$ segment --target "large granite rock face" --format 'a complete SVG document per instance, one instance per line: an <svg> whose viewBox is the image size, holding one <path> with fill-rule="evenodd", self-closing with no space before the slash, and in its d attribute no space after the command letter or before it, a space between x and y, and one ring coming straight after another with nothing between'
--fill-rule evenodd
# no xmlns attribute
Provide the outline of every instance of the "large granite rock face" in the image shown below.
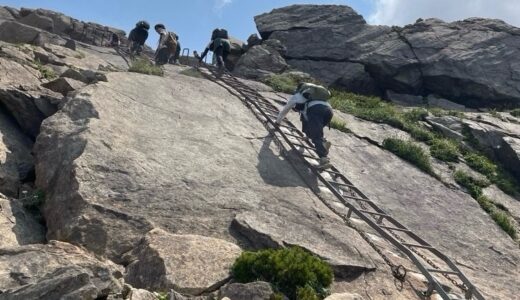
<svg viewBox="0 0 520 300"><path fill-rule="evenodd" d="M36 221L34 217L24 209L20 201L5 196L0 193L0 236L2 237L0 240L0 248L11 247L30 244L43 243L45 240L44 227Z"/></svg>
<svg viewBox="0 0 520 300"><path fill-rule="evenodd" d="M107 81L85 87L56 114L45 120L35 146L37 185L47 193L44 212L47 222L49 239L66 240L83 246L96 253L106 255L119 263L128 260L120 255L136 248L143 236L155 226L176 234L196 234L249 244L248 240L229 230L236 213L264 211L285 222L286 230L277 233L278 226L268 230L275 232L278 239L307 245L309 240L320 243L326 248L328 244L341 245L345 239L351 242L353 251L339 260L343 266L350 266L354 269L370 270L379 259L373 250L364 246L362 239L354 230L347 227L309 193L307 186L294 171L289 163L278 156L276 147L266 135L265 129L254 118L243 105L224 89L207 80L172 74L172 79L129 73L110 73ZM332 228L337 227L342 229L325 239L316 226L324 222ZM294 237L293 227L307 231L306 237Z"/></svg>
<svg viewBox="0 0 520 300"><path fill-rule="evenodd" d="M288 63L328 84L347 88L366 93L383 95L383 91L390 90L398 93L425 96L433 94L469 107L520 106L520 69L520 29L498 20L474 18L458 22L446 23L436 19L421 20L404 28L367 25L361 16L348 6L322 5L296 5L283 8L255 17L257 27L263 38L280 40L287 48L286 58ZM364 67L357 70L357 76L351 76L348 66L359 63ZM336 63L344 67L330 67Z"/></svg>
<svg viewBox="0 0 520 300"><path fill-rule="evenodd" d="M249 49L245 54L241 56L234 69L234 73L243 77L255 79L260 79L267 75L275 73L282 73L289 67L278 50L268 45L256 45Z"/></svg>
<svg viewBox="0 0 520 300"><path fill-rule="evenodd" d="M241 249L233 243L218 239L194 235L179 235L171 234L159 229L154 229L146 235L142 242L132 253L133 261L127 268L125 281L138 288L145 288L151 290L165 290L174 289L179 292L196 295L217 289L230 278L230 268L241 253Z"/></svg>
<svg viewBox="0 0 520 300"><path fill-rule="evenodd" d="M117 294L121 292L122 288L121 278L122 274L119 267L110 262L101 260L89 254L77 247L66 243L52 241L46 245L31 245L19 247L1 248L0 253L0 279L0 299L4 300L27 299L87 299L91 300L105 298L111 294Z"/></svg>

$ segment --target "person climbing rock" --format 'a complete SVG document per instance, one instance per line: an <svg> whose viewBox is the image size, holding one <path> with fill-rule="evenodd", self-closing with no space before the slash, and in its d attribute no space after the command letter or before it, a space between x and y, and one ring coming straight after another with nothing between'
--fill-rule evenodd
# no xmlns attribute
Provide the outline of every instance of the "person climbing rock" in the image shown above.
<svg viewBox="0 0 520 300"><path fill-rule="evenodd" d="M169 62L171 57L175 55L176 51L177 51L178 45L176 38L176 34L172 32L168 32L163 24L157 24L154 28L156 32L160 35L160 37L157 49L155 53L155 61L156 65L163 65Z"/></svg>
<svg viewBox="0 0 520 300"><path fill-rule="evenodd" d="M231 45L230 45L228 33L226 29L216 28L218 29L213 30L211 40L200 57L199 62L201 63L209 51L212 51L216 57L217 68L221 71L225 69L225 63L229 54L231 49Z"/></svg>
<svg viewBox="0 0 520 300"><path fill-rule="evenodd" d="M128 38L129 42L129 47L130 55L132 56L136 55L140 55L143 49L143 47L148 37L148 31L150 27L149 23L145 21L139 21L136 25L134 29L132 29L130 33Z"/></svg>
<svg viewBox="0 0 520 300"><path fill-rule="evenodd" d="M120 39L117 33L112 33L111 38L109 42L109 47L113 47L116 48L120 46Z"/></svg>
<svg viewBox="0 0 520 300"><path fill-rule="evenodd" d="M330 160L328 155L331 144L324 137L324 127L328 125L332 119L333 115L333 111L328 101L331 96L330 91L323 86L310 83L301 83L297 88L294 94L280 112L275 123L280 124L287 114L293 108L300 113L300 119L302 122L302 130L313 143L320 159L318 168L323 169L331 168Z"/></svg>

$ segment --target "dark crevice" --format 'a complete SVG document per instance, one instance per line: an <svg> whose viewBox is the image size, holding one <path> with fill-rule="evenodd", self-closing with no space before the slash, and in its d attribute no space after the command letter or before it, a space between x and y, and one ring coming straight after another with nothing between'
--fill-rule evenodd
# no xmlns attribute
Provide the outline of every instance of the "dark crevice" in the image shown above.
<svg viewBox="0 0 520 300"><path fill-rule="evenodd" d="M405 43L409 48L414 57L417 62L416 67L420 74L420 83L419 87L420 93L422 96L426 96L423 91L424 79L425 78L424 73L422 69L422 63L417 54L412 44L411 43L402 32L402 29L398 27L394 27L393 26L392 31L396 33L401 41Z"/></svg>

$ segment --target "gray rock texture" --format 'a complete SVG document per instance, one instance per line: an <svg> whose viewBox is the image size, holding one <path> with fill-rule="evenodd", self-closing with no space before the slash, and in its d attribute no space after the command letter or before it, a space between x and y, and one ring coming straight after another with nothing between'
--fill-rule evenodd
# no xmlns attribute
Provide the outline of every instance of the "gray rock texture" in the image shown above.
<svg viewBox="0 0 520 300"><path fill-rule="evenodd" d="M0 241L0 248L13 247L23 245L41 243L45 241L44 227L36 221L34 217L24 209L20 201L16 199L10 198L0 194L0 235L2 238Z"/></svg>
<svg viewBox="0 0 520 300"><path fill-rule="evenodd" d="M86 85L83 82L73 79L65 77L60 77L60 78L44 84L42 86L51 90L55 92L63 94L65 96L70 92L74 91L81 88Z"/></svg>
<svg viewBox="0 0 520 300"><path fill-rule="evenodd" d="M165 290L174 289L179 292L196 295L215 290L229 280L231 266L241 253L241 249L233 243L218 239L194 235L174 235L159 229L155 229L148 233L142 242L131 254L133 260L127 268L125 277L125 281L136 287L152 290Z"/></svg>
<svg viewBox="0 0 520 300"><path fill-rule="evenodd" d="M273 289L269 283L260 281L246 284L237 283L233 283L225 286L220 289L219 294L219 299L226 297L230 299L237 300L270 300L274 293Z"/></svg>
<svg viewBox="0 0 520 300"><path fill-rule="evenodd" d="M97 299L122 292L122 285L119 280L122 275L119 267L110 262L101 260L87 253L78 247L65 243L53 241L46 245L33 245L5 248L0 248L0 269L6 270L0 273L0 290L4 291L0 295L1 300L30 299Z"/></svg>
<svg viewBox="0 0 520 300"><path fill-rule="evenodd" d="M259 79L273 73L282 73L289 67L278 50L268 45L263 44L254 46L248 50L245 54L241 56L234 69L234 73L243 77L255 79Z"/></svg>
<svg viewBox="0 0 520 300"><path fill-rule="evenodd" d="M356 71L363 79L358 91L372 94L392 90L397 93L426 96L432 93L468 107L520 106L520 75L518 71L519 59L520 29L509 25L499 20L473 18L458 22L446 23L436 19L420 20L414 24L403 27L392 27L367 25L363 18L349 7L333 5L292 5L255 17L257 27L263 39L278 39L287 47L287 52L284 56L288 63L330 85L342 86L349 89L358 85L357 78L349 75L345 67L329 67L334 63L346 65L351 64L362 64L364 73Z"/></svg>

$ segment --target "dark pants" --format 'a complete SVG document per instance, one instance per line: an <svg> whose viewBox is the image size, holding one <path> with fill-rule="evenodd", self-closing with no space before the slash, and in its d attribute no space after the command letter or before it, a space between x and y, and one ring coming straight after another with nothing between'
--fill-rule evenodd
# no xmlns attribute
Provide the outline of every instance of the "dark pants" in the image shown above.
<svg viewBox="0 0 520 300"><path fill-rule="evenodd" d="M329 124L333 116L333 112L331 108L325 105L318 104L311 107L307 109L307 119L306 121L302 115L302 130L312 141L315 146L317 154L321 157L327 157L328 151L324 145L326 141L323 130L325 126Z"/></svg>
<svg viewBox="0 0 520 300"><path fill-rule="evenodd" d="M230 52L230 45L229 40L225 39L218 38L214 40L213 45L213 52L216 57L217 67L221 68L226 66L225 65L225 61L227 60L227 57Z"/></svg>
<svg viewBox="0 0 520 300"><path fill-rule="evenodd" d="M163 65L168 63L170 58L172 55L172 51L169 49L165 47L165 48L160 49L156 56L155 61L156 65Z"/></svg>

